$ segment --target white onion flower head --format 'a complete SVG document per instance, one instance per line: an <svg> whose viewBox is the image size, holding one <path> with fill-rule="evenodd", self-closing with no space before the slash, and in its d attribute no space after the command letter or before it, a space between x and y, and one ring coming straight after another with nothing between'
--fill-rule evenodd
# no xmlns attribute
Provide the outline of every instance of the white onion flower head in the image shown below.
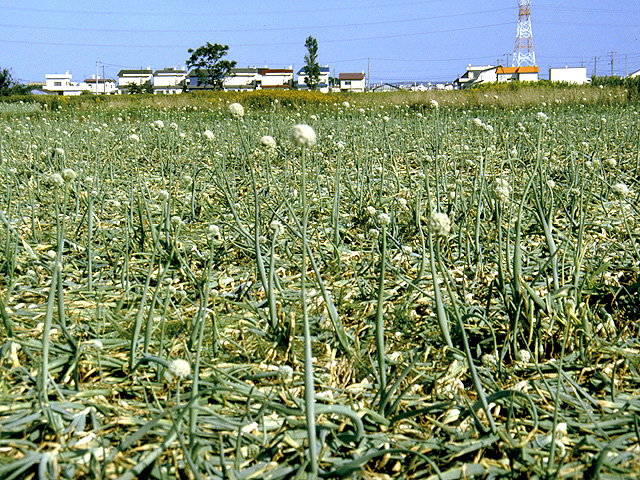
<svg viewBox="0 0 640 480"><path fill-rule="evenodd" d="M548 116L543 112L538 112L536 115L536 120L541 123L546 123L548 119Z"/></svg>
<svg viewBox="0 0 640 480"><path fill-rule="evenodd" d="M131 141L136 143L140 141L140 139L138 135L134 133L130 135L129 138Z"/></svg>
<svg viewBox="0 0 640 480"><path fill-rule="evenodd" d="M447 236L450 232L451 226L451 222L447 214L442 212L438 212L431 215L431 220L430 224L432 232L437 236Z"/></svg>
<svg viewBox="0 0 640 480"><path fill-rule="evenodd" d="M277 144L275 140L272 136L268 135L266 135L261 137L259 143L260 145L266 152L273 153L275 152L277 148Z"/></svg>
<svg viewBox="0 0 640 480"><path fill-rule="evenodd" d="M158 193L158 199L163 202L168 200L169 198L169 194L167 190L160 190Z"/></svg>
<svg viewBox="0 0 640 480"><path fill-rule="evenodd" d="M65 182L68 183L72 182L77 176L76 172L71 168L67 168L62 171L62 177Z"/></svg>
<svg viewBox="0 0 640 480"><path fill-rule="evenodd" d="M221 232L220 234L220 230L218 226L214 224L213 224L209 226L208 231L210 237L216 239L220 238Z"/></svg>
<svg viewBox="0 0 640 480"><path fill-rule="evenodd" d="M473 124L477 127L481 127L483 126L483 122L478 118L474 118L473 120Z"/></svg>
<svg viewBox="0 0 640 480"><path fill-rule="evenodd" d="M229 105L228 110L232 117L238 119L243 117L245 112L244 113L244 108L241 104L237 103L233 103Z"/></svg>
<svg viewBox="0 0 640 480"><path fill-rule="evenodd" d="M370 204L367 208L367 212L369 216L374 216L376 213L376 208L371 205Z"/></svg>
<svg viewBox="0 0 640 480"><path fill-rule="evenodd" d="M378 222L381 227L385 228L389 226L391 222L391 219L389 215L385 213L380 213L377 218Z"/></svg>
<svg viewBox="0 0 640 480"><path fill-rule="evenodd" d="M290 132L290 138L291 142L298 146L307 147L312 147L316 142L316 135L312 127L304 124L300 124L293 127Z"/></svg>
<svg viewBox="0 0 640 480"><path fill-rule="evenodd" d="M191 373L191 369L190 364L186 360L180 359L176 359L171 361L168 368L169 373L179 379L183 379L188 377Z"/></svg>
<svg viewBox="0 0 640 480"><path fill-rule="evenodd" d="M508 201L509 199L511 189L508 181L505 178L499 177L495 179L494 178L493 187L494 198L499 201L504 203Z"/></svg>
<svg viewBox="0 0 640 480"><path fill-rule="evenodd" d="M342 104L344 108L350 108L350 103L348 101L344 101Z"/></svg>
<svg viewBox="0 0 640 480"><path fill-rule="evenodd" d="M432 99L431 98L430 103L431 108L437 109L439 108L439 104L436 99Z"/></svg>
<svg viewBox="0 0 640 480"><path fill-rule="evenodd" d="M159 129L164 128L164 124L162 120L155 120L153 124L155 127Z"/></svg>
<svg viewBox="0 0 640 480"><path fill-rule="evenodd" d="M61 174L55 173L50 176L50 180L53 184L54 186L58 187L62 187L65 183L63 178Z"/></svg>
<svg viewBox="0 0 640 480"><path fill-rule="evenodd" d="M212 141L214 140L214 136L213 132L208 129L206 129L203 134L203 135L207 141Z"/></svg>
<svg viewBox="0 0 640 480"><path fill-rule="evenodd" d="M58 148L55 149L56 154L60 155L60 156L64 155L65 151L63 148L58 147Z"/></svg>
<svg viewBox="0 0 640 480"><path fill-rule="evenodd" d="M606 160L607 165L612 168L615 168L617 164L617 160L614 158L610 158Z"/></svg>
<svg viewBox="0 0 640 480"><path fill-rule="evenodd" d="M276 238L280 236L284 231L284 227L281 222L277 220L273 220L270 225L270 227L273 231Z"/></svg>
<svg viewBox="0 0 640 480"><path fill-rule="evenodd" d="M281 379L285 381L290 380L293 376L293 368L287 365L283 365L278 368L278 375Z"/></svg>
<svg viewBox="0 0 640 480"><path fill-rule="evenodd" d="M615 195L622 198L626 197L629 193L629 189L626 184L619 182L617 183L616 183L612 186L612 190Z"/></svg>

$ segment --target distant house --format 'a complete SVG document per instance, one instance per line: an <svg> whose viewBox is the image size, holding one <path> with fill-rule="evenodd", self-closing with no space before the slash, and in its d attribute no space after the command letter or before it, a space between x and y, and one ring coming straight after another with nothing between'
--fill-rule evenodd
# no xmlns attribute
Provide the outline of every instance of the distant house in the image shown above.
<svg viewBox="0 0 640 480"><path fill-rule="evenodd" d="M382 84L371 87L370 91L375 92L387 92L396 91L401 90L399 89L401 88L396 85L391 84L387 83Z"/></svg>
<svg viewBox="0 0 640 480"><path fill-rule="evenodd" d="M180 70L173 68L167 68L165 69L153 71L153 85L154 93L169 94L177 94L182 92L187 76L186 70Z"/></svg>
<svg viewBox="0 0 640 480"><path fill-rule="evenodd" d="M132 84L139 85L143 85L147 82L153 83L153 73L149 66L149 69L127 70L121 70L118 74L118 93L128 93L128 85Z"/></svg>
<svg viewBox="0 0 640 480"><path fill-rule="evenodd" d="M234 91L255 90L259 83L259 68L255 67L239 68L234 68L230 70L230 75L225 78L223 84L224 91Z"/></svg>
<svg viewBox="0 0 640 480"><path fill-rule="evenodd" d="M84 83L71 82L72 75L68 71L64 74L46 74L45 77L46 81L42 90L51 94L73 96L79 95L84 91L90 91L90 86Z"/></svg>
<svg viewBox="0 0 640 480"><path fill-rule="evenodd" d="M92 77L84 80L84 83L88 85L92 93L97 94L113 94L117 93L117 84L116 80L112 79L105 79L98 76L97 81L94 74Z"/></svg>
<svg viewBox="0 0 640 480"><path fill-rule="evenodd" d="M287 69L270 69L265 67L264 69L260 70L257 88L267 89L278 88L291 88L293 81L293 70L292 66Z"/></svg>
<svg viewBox="0 0 640 480"><path fill-rule="evenodd" d="M629 77L633 78L638 77L640 76L640 70L637 70L635 71L630 74L629 73Z"/></svg>
<svg viewBox="0 0 640 480"><path fill-rule="evenodd" d="M500 82L516 81L521 82L536 82L539 78L539 68L535 66L508 67L498 66L496 69L497 81Z"/></svg>
<svg viewBox="0 0 640 480"><path fill-rule="evenodd" d="M549 79L553 82L565 82L573 84L584 84L590 82L590 80L587 76L587 71L586 67L565 67L563 68L550 68L549 73Z"/></svg>
<svg viewBox="0 0 640 480"><path fill-rule="evenodd" d="M329 78L330 70L328 65L320 66L320 71L319 82L317 87L318 91L325 93L329 93ZM308 89L305 79L307 75L305 67L302 67L297 73L297 85L299 89Z"/></svg>
<svg viewBox="0 0 640 480"><path fill-rule="evenodd" d="M365 75L364 71L360 73L340 73L339 76L340 87L340 91L347 92L364 92L366 87L365 79Z"/></svg>
<svg viewBox="0 0 640 480"><path fill-rule="evenodd" d="M453 82L461 88L467 88L477 85L486 83L515 81L524 82L531 82L538 81L539 77L539 68L536 66L510 67L496 66L489 65L485 66L473 66L469 65L463 75Z"/></svg>
<svg viewBox="0 0 640 480"><path fill-rule="evenodd" d="M490 65L482 66L474 66L470 65L466 67L466 72L453 82L461 88L467 88L473 85L476 85L484 83L497 82L497 75L496 71L498 67Z"/></svg>

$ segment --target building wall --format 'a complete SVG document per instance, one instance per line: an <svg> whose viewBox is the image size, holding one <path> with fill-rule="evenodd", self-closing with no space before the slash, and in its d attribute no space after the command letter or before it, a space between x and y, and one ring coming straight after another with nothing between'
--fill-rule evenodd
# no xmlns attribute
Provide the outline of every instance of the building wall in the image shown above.
<svg viewBox="0 0 640 480"><path fill-rule="evenodd" d="M588 82L587 73L586 67L573 67L569 68L551 68L549 71L549 75L550 81L555 82L565 82L577 84L583 84Z"/></svg>

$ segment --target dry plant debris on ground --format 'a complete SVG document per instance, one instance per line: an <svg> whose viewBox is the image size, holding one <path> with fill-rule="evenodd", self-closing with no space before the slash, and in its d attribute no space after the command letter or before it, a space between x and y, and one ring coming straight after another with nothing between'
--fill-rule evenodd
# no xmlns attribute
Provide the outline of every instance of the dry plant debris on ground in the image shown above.
<svg viewBox="0 0 640 480"><path fill-rule="evenodd" d="M264 478L553 478L633 478L640 469L640 345L638 341L640 240L638 107L630 103L589 106L539 103L535 108L453 108L438 103L358 106L357 99L311 109L286 107L275 102L265 108L226 111L223 97L208 108L127 107L13 111L0 121L0 153L4 182L0 207L2 354L0 416L0 478ZM311 380L316 435L309 443L308 397ZM298 131L288 139L295 124L311 125Z"/></svg>

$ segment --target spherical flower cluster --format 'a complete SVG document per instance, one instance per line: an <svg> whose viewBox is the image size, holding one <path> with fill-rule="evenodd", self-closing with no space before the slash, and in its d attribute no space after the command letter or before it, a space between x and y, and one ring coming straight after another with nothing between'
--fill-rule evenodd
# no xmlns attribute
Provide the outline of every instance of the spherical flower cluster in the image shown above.
<svg viewBox="0 0 640 480"><path fill-rule="evenodd" d="M169 195L168 191L164 190L160 190L158 193L158 199L163 202L168 200L169 199Z"/></svg>
<svg viewBox="0 0 640 480"><path fill-rule="evenodd" d="M525 363L529 363L531 360L531 355L529 351L525 349L521 349L516 353L515 357L516 361L522 362Z"/></svg>
<svg viewBox="0 0 640 480"><path fill-rule="evenodd" d="M63 178L62 175L55 173L57 174L52 174L50 178L51 183L56 187L62 187L65 183Z"/></svg>
<svg viewBox="0 0 640 480"><path fill-rule="evenodd" d="M447 236L449 233L451 228L451 224L449 216L445 213L438 212L431 215L431 220L430 224L431 230L436 236Z"/></svg>
<svg viewBox="0 0 640 480"><path fill-rule="evenodd" d="M342 104L344 108L350 108L350 103L348 101L344 101Z"/></svg>
<svg viewBox="0 0 640 480"><path fill-rule="evenodd" d="M609 167L614 168L615 168L617 164L617 160L614 158L610 158L606 160L606 163Z"/></svg>
<svg viewBox="0 0 640 480"><path fill-rule="evenodd" d="M312 127L304 124L300 124L293 127L290 132L290 138L291 142L298 146L307 147L312 147L316 142L316 135Z"/></svg>
<svg viewBox="0 0 640 480"><path fill-rule="evenodd" d="M626 197L629 193L629 189L626 184L619 182L620 183L616 183L612 186L612 190L615 195L622 198Z"/></svg>
<svg viewBox="0 0 640 480"><path fill-rule="evenodd" d="M63 148L62 148L59 147L55 149L56 154L60 155L60 156L64 155L65 152Z"/></svg>
<svg viewBox="0 0 640 480"><path fill-rule="evenodd" d="M237 103L233 103L229 105L228 110L232 117L238 119L243 117L245 112L244 113L244 108L241 104Z"/></svg>
<svg viewBox="0 0 640 480"><path fill-rule="evenodd" d="M72 182L77 176L76 172L71 168L67 168L62 171L62 177L65 182L68 183Z"/></svg>
<svg viewBox="0 0 640 480"><path fill-rule="evenodd" d="M385 213L380 213L377 218L378 223L381 227L385 228L389 226L391 222L391 219L389 215Z"/></svg>
<svg viewBox="0 0 640 480"><path fill-rule="evenodd" d="M129 136L129 138L132 142L136 142L136 143L140 141L140 139L138 135L134 133Z"/></svg>
<svg viewBox="0 0 640 480"><path fill-rule="evenodd" d="M276 238L280 236L284 231L284 227L281 222L277 220L273 220L270 225L271 231L272 229Z"/></svg>
<svg viewBox="0 0 640 480"><path fill-rule="evenodd" d="M207 129L206 129L203 134L203 135L207 141L212 141L214 140L214 136L213 132Z"/></svg>
<svg viewBox="0 0 640 480"><path fill-rule="evenodd" d="M548 116L543 112L538 112L536 115L536 120L541 123L546 123L548 119Z"/></svg>
<svg viewBox="0 0 640 480"><path fill-rule="evenodd" d="M439 104L436 99L432 99L431 98L430 103L431 108L437 109L439 108Z"/></svg>
<svg viewBox="0 0 640 480"><path fill-rule="evenodd" d="M477 127L482 127L483 125L483 124L482 120L478 118L474 118L473 120L473 124Z"/></svg>
<svg viewBox="0 0 640 480"><path fill-rule="evenodd" d="M270 153L274 153L275 152L277 148L277 144L275 140L272 136L268 135L266 135L261 137L259 143L261 148L263 148L266 152Z"/></svg>
<svg viewBox="0 0 640 480"><path fill-rule="evenodd" d="M503 203L509 201L510 191L510 186L508 181L503 178L499 177L494 180L493 185L493 190L494 198L499 201Z"/></svg>
<svg viewBox="0 0 640 480"><path fill-rule="evenodd" d="M367 212L369 216L374 216L376 213L376 208L370 205L367 208Z"/></svg>
<svg viewBox="0 0 640 480"><path fill-rule="evenodd" d="M186 378L190 375L191 371L190 364L185 360L180 359L176 359L171 361L168 368L169 373L174 376L180 379Z"/></svg>
<svg viewBox="0 0 640 480"><path fill-rule="evenodd" d="M208 231L209 237L213 239L219 239L221 234L220 235L220 230L218 226L214 224L213 224L209 226Z"/></svg>
<svg viewBox="0 0 640 480"><path fill-rule="evenodd" d="M285 381L290 380L293 376L293 368L287 365L283 365L278 368L278 375L281 379Z"/></svg>
<svg viewBox="0 0 640 480"><path fill-rule="evenodd" d="M162 120L157 120L153 122L153 126L154 126L159 129L164 128L164 124Z"/></svg>

